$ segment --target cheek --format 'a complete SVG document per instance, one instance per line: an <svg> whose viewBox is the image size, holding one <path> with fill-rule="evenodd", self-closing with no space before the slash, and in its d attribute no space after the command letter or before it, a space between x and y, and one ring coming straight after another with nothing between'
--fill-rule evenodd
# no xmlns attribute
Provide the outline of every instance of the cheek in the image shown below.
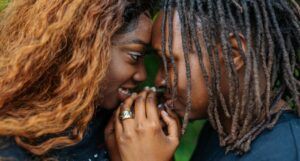
<svg viewBox="0 0 300 161"><path fill-rule="evenodd" d="M202 118L206 117L206 113L209 101L208 91L207 88L205 79L200 66L199 63L198 58L196 54L192 54L191 56L190 54L190 59L191 77L191 81L192 89L191 93L192 105L192 118ZM205 63L206 70L208 70L208 64ZM182 78L186 78L187 77L185 76ZM186 81L184 82L187 82L187 80L185 79Z"/></svg>
<svg viewBox="0 0 300 161"><path fill-rule="evenodd" d="M197 56L194 54L190 56L190 64L191 74L192 92L192 97L200 98L202 95L207 95L207 92L205 80L202 73L198 60ZM177 63L178 69L178 91L182 92L185 94L187 91L186 92L187 86L187 82L188 82L186 74L186 69L185 62L183 61L181 61ZM208 69L208 65L206 64L205 63L206 69Z"/></svg>
<svg viewBox="0 0 300 161"><path fill-rule="evenodd" d="M193 119L206 118L207 114L208 100L208 94L206 85L200 66L198 62L198 59L196 55L191 55L190 57L191 79L192 91L191 89L192 104L191 119ZM187 85L186 67L185 65L184 58L183 61L179 61L176 63L178 71L178 86L177 90L178 94L178 104L180 108L183 108L179 111L181 116L183 116L186 103ZM170 72L170 76L174 76L173 72ZM205 64L206 68L209 69L207 64Z"/></svg>
<svg viewBox="0 0 300 161"><path fill-rule="evenodd" d="M227 73L225 69L226 69L225 65L221 64L221 69L220 74L221 72L220 88L220 92L222 93L226 100L228 100L229 92L229 87L230 89L228 77Z"/></svg>
<svg viewBox="0 0 300 161"><path fill-rule="evenodd" d="M123 60L121 57L119 58L112 59L111 64L110 62L109 68L107 74L108 82L110 86L110 87L119 86L124 83L131 78L133 71L133 70L130 64L125 61L127 60Z"/></svg>
<svg viewBox="0 0 300 161"><path fill-rule="evenodd" d="M187 83L186 74L186 69L184 61L179 61L175 64L177 65L178 73L178 79L177 92L179 97L181 98L185 98L186 94ZM173 72L172 72L170 73L175 73Z"/></svg>

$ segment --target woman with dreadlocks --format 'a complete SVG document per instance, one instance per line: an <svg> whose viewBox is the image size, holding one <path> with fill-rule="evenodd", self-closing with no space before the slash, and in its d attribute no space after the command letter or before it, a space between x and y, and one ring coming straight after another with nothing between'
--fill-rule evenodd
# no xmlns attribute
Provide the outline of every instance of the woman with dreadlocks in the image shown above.
<svg viewBox="0 0 300 161"><path fill-rule="evenodd" d="M205 126L196 149L192 158L193 161L233 161L237 160L250 161L257 160L280 161L291 161L300 160L300 100L299 96L300 82L294 71L299 71L299 67L300 33L300 14L299 5L293 0L192 0L166 0L161 11L154 23L152 37L152 44L162 58L163 66L159 72L156 80L157 86L169 89L164 95L166 101L165 106L171 108L183 118L183 124L182 133L184 133L188 119L201 119L208 118L209 122ZM178 143L177 124L173 121L166 122L172 127L165 135L158 122L158 118L155 114L156 104L152 101L154 96L150 94L145 100L141 95L134 105L138 110L134 119L119 121L115 119L116 136L119 149L123 161L144 161L150 159L157 161L169 161ZM163 119L167 116L166 112L161 112ZM290 99L284 99L283 95L287 95ZM296 110L292 110L290 106L294 106ZM131 102L125 105L131 107ZM144 99L146 103L139 103ZM138 154L132 155L135 150Z"/></svg>
<svg viewBox="0 0 300 161"><path fill-rule="evenodd" d="M0 160L34 160L53 159L62 161L107 160L106 152L104 148L104 128L111 110L118 106L119 102L123 101L131 94L131 90L146 78L145 69L143 63L143 52L146 44L150 42L152 25L148 10L150 3L136 1L116 0L58 0L54 1L38 0L13 0L1 14L0 23L0 131ZM112 154L112 160L116 156Z"/></svg>

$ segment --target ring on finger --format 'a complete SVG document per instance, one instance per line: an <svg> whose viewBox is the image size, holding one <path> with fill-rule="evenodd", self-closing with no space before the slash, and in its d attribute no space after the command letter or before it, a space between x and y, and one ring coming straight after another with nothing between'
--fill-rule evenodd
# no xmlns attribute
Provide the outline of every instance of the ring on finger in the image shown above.
<svg viewBox="0 0 300 161"><path fill-rule="evenodd" d="M128 110L125 110L121 112L119 117L121 121L123 121L127 119L133 119L134 117L134 115L132 111Z"/></svg>

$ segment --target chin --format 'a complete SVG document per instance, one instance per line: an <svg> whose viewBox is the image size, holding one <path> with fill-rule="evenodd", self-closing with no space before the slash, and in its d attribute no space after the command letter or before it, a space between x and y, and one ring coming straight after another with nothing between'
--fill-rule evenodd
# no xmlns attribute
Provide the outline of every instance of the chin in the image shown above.
<svg viewBox="0 0 300 161"><path fill-rule="evenodd" d="M206 112L205 114L203 113L196 113L192 111L191 111L189 115L189 120L192 121L204 119L207 119L208 118ZM184 118L185 112L186 111L176 111L175 109L175 113L177 113L180 118Z"/></svg>
<svg viewBox="0 0 300 161"><path fill-rule="evenodd" d="M184 118L185 112L186 111L179 111L175 109L174 111L180 118Z"/></svg>
<svg viewBox="0 0 300 161"><path fill-rule="evenodd" d="M99 106L101 107L108 110L113 110L117 108L118 108L119 104L119 101L117 100L110 99L105 101Z"/></svg>
<svg viewBox="0 0 300 161"><path fill-rule="evenodd" d="M190 116L189 120L192 121L200 120L207 119L207 117L205 116Z"/></svg>

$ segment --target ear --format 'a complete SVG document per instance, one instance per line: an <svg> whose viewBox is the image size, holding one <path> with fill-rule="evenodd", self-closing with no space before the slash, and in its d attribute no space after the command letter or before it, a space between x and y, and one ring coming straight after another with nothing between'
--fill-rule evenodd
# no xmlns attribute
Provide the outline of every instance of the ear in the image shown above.
<svg viewBox="0 0 300 161"><path fill-rule="evenodd" d="M237 71L241 69L244 65L245 63L241 54L243 53L239 52L242 50L245 54L246 50L246 41L245 37L241 34L238 35L238 39L232 32L231 34L230 32L229 38L229 42L230 42L232 48L233 60ZM238 43L238 40L239 38L241 43L241 50Z"/></svg>

